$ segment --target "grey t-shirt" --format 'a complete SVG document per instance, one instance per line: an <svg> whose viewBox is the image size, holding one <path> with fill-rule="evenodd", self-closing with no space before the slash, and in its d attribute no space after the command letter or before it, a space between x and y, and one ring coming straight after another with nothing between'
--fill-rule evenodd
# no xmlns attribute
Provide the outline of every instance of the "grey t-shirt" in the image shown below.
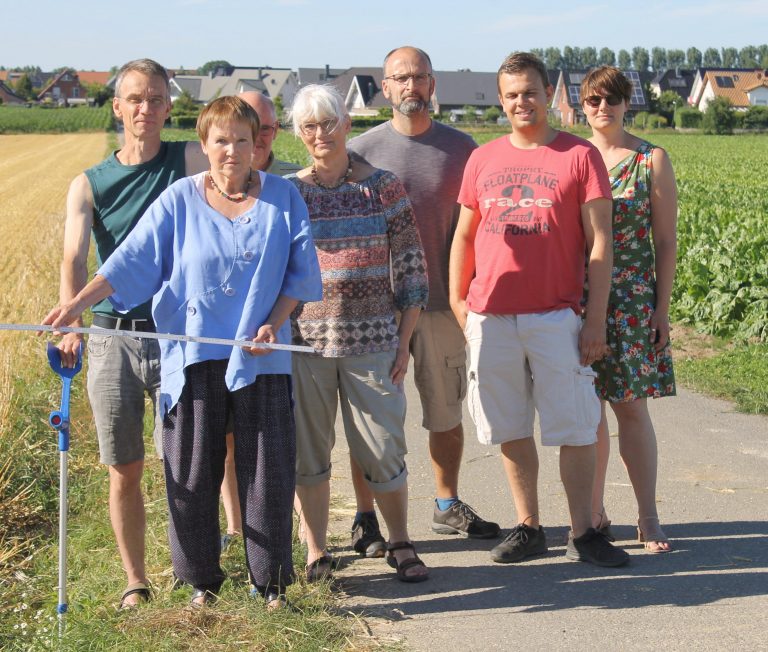
<svg viewBox="0 0 768 652"><path fill-rule="evenodd" d="M348 149L367 161L370 165L393 172L403 183L413 206L417 225L426 256L429 281L429 299L427 310L449 310L448 291L448 262L452 240L458 217L459 206L456 202L462 180L464 167L471 153L478 146L469 135L434 121L425 133L415 136L406 136L395 130L390 120L349 141Z"/></svg>

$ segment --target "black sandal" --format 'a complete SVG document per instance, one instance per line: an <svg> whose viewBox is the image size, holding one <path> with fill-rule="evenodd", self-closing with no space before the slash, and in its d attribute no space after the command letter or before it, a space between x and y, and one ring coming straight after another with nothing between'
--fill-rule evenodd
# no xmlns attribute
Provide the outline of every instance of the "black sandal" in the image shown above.
<svg viewBox="0 0 768 652"><path fill-rule="evenodd" d="M311 563L306 565L305 573L307 582L311 583L323 580L331 579L333 571L337 570L338 566L338 561L331 555L326 553Z"/></svg>
<svg viewBox="0 0 768 652"><path fill-rule="evenodd" d="M415 583L424 581L428 579L429 574L407 575L406 572L409 568L420 566L428 570L426 566L416 553L414 545L409 541L401 541L387 544L387 556L386 561L392 568L396 569L397 579L403 582L410 583ZM393 553L398 550L402 550L407 549L412 550L413 556L399 563Z"/></svg>
<svg viewBox="0 0 768 652"><path fill-rule="evenodd" d="M141 581L128 586L122 594L118 608L118 610L124 610L137 608L139 604L149 602L152 598L151 590L149 586ZM133 604L126 603L126 598L132 595L139 595L139 600L137 603Z"/></svg>

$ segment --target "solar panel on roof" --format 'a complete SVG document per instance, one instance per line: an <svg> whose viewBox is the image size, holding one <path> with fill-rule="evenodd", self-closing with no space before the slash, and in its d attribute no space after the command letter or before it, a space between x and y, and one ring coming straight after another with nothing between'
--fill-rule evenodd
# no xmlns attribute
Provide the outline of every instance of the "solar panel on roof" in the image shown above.
<svg viewBox="0 0 768 652"><path fill-rule="evenodd" d="M580 87L577 85L569 85L568 87L569 99L570 103L576 105L580 104Z"/></svg>
<svg viewBox="0 0 768 652"><path fill-rule="evenodd" d="M727 76L716 76L715 79L717 86L721 88L734 88L734 82L732 78Z"/></svg>
<svg viewBox="0 0 768 652"><path fill-rule="evenodd" d="M645 104L644 95L638 71L627 71L623 74L632 82L633 87L630 99L630 105L641 105Z"/></svg>
<svg viewBox="0 0 768 652"><path fill-rule="evenodd" d="M569 76L571 83L576 84L581 84L581 83L586 75L583 73L572 73L569 73Z"/></svg>

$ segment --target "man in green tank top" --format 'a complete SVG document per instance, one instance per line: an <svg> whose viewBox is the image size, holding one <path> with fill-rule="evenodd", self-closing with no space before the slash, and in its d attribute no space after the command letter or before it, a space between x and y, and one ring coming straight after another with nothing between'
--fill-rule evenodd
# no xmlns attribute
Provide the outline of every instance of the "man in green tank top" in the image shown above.
<svg viewBox="0 0 768 652"><path fill-rule="evenodd" d="M149 59L139 59L125 64L117 74L112 110L124 129L124 145L106 159L73 179L68 192L60 291L60 301L68 301L86 285L88 278L87 262L91 233L95 242L97 263L101 265L132 230L149 205L176 179L209 169L208 162L198 143L163 143L160 135L171 108L168 75L164 67ZM157 341L109 336L109 330L155 331L149 302L125 314L116 313L106 300L93 308L93 326L105 329L105 335L92 335L89 339L88 392L98 434L101 462L109 466L109 513L127 580L127 587L121 598L120 608L133 606L151 598L144 562L145 514L141 485L144 462L143 424L145 394L150 395L156 407L160 384L159 362L160 353ZM73 367L83 337L77 334L66 334L59 345L63 366ZM155 447L160 455L162 422L155 418ZM82 326L79 320L70 325Z"/></svg>

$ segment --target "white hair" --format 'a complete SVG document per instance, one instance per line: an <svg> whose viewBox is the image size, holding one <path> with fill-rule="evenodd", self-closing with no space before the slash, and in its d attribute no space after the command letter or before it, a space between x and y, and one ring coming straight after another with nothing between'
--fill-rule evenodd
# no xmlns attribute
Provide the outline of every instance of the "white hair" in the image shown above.
<svg viewBox="0 0 768 652"><path fill-rule="evenodd" d="M302 124L313 121L317 122L328 119L335 118L341 123L349 117L343 98L337 89L333 86L321 84L310 84L300 89L295 96L290 113L290 119L295 136L301 136L300 128Z"/></svg>

